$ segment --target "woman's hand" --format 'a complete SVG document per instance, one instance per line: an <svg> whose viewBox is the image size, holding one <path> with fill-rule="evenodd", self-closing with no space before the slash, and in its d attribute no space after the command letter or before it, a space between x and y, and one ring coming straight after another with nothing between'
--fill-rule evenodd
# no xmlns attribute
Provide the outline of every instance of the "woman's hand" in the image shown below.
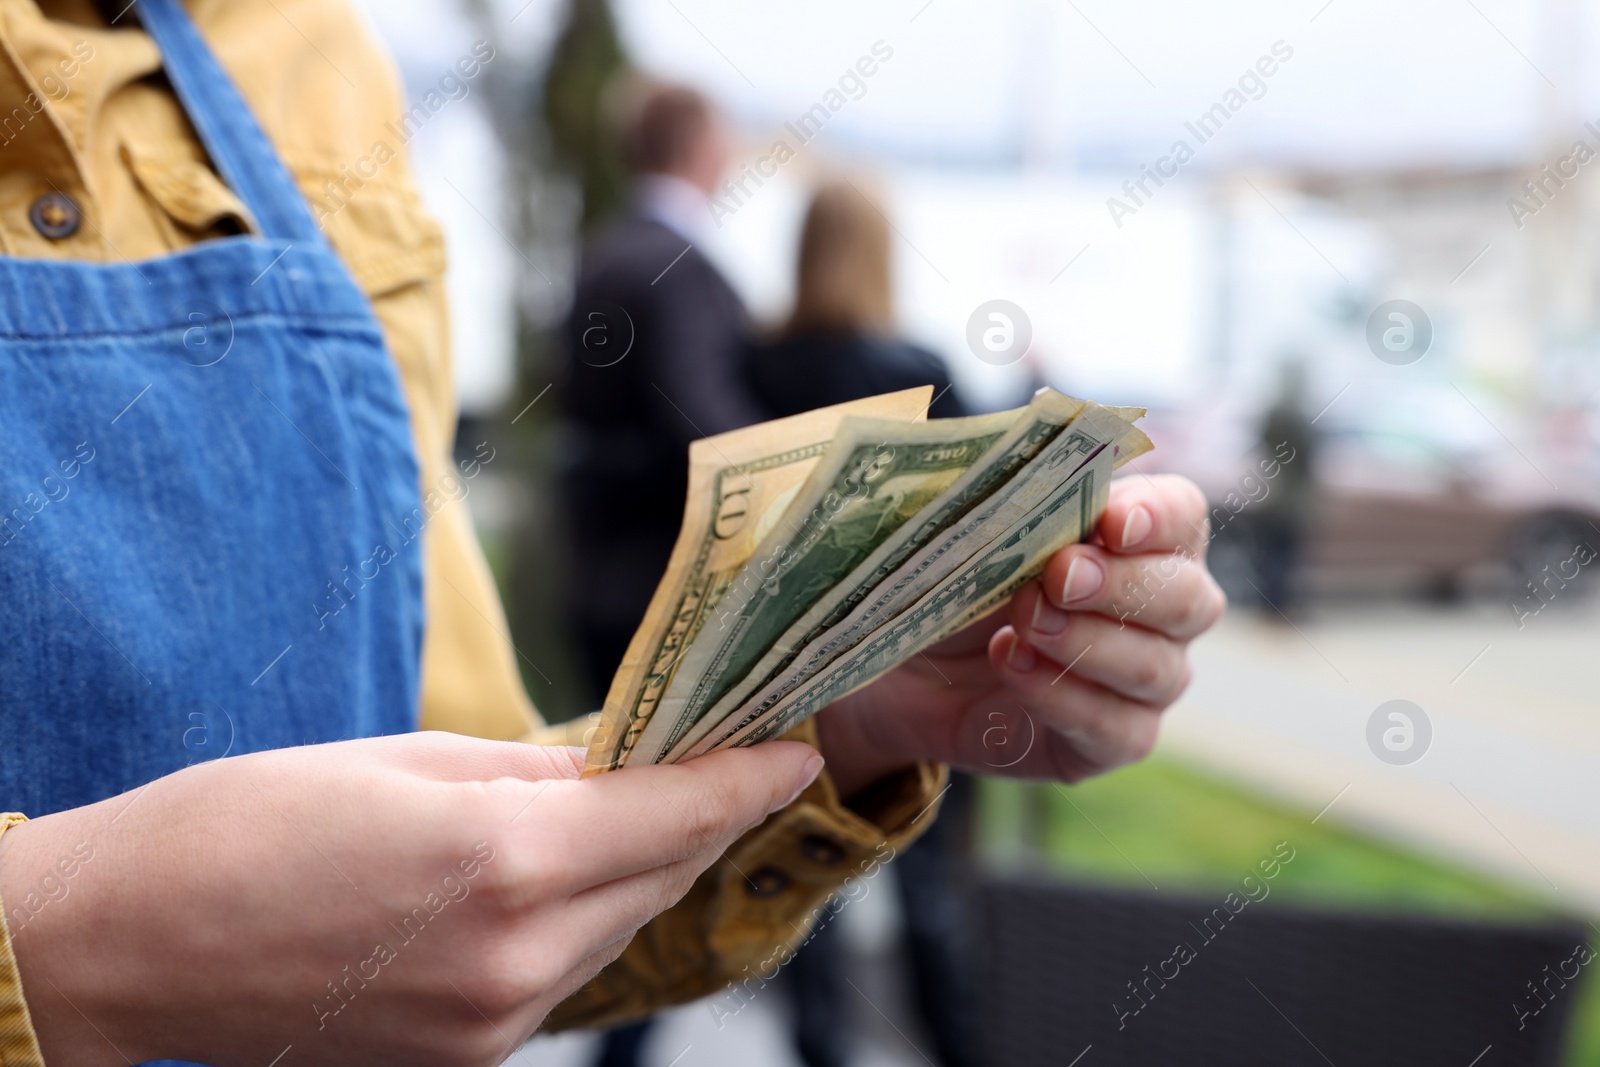
<svg viewBox="0 0 1600 1067"><path fill-rule="evenodd" d="M1090 543L1069 546L1054 554L1040 579L1023 587L1006 606L820 713L819 729L831 776L846 795L882 775L921 759L947 762L968 770L1071 782L1144 757L1156 740L1160 713L1180 695L1190 679L1186 645L1220 618L1226 600L1204 565L1207 534L1206 501L1194 484L1177 476L1129 477L1112 482L1108 506Z"/></svg>
<svg viewBox="0 0 1600 1067"><path fill-rule="evenodd" d="M778 743L577 781L581 752L420 733L276 751L199 764L121 796L19 825L0 838L0 892L8 908L24 991L47 1062L93 1066L172 1058L230 1067L273 1063L292 1044L295 1064L486 1065L504 1062L555 1005L619 955L636 929L675 902L742 832L791 800L820 771L821 759L806 745Z"/></svg>

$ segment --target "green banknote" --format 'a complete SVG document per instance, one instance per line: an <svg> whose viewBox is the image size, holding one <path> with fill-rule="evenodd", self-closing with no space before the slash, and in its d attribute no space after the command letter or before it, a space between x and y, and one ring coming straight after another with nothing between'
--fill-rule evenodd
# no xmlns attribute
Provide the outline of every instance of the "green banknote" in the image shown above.
<svg viewBox="0 0 1600 1067"><path fill-rule="evenodd" d="M991 611L1040 572L1050 555L1065 545L1083 538L1105 507L1114 450L1106 446L1037 504L1017 523L894 618L880 626L805 683L758 716L727 723L706 736L690 755L719 748L749 745L784 733L817 711Z"/></svg>
<svg viewBox="0 0 1600 1067"><path fill-rule="evenodd" d="M664 574L610 687L599 723L589 734L584 775L611 772L628 762L654 714L662 696L731 579L779 521L817 463L827 454L843 417L854 415L921 423L932 389L922 386L753 426L694 442L690 448L688 486L680 534Z"/></svg>
<svg viewBox="0 0 1600 1067"><path fill-rule="evenodd" d="M706 712L735 687L793 624L903 526L940 496L1013 427L1021 411L1006 411L990 415L912 423L903 420L850 417L841 421L831 446L775 526L722 591L711 616L697 634L636 747L637 758L654 761L691 738Z"/></svg>
<svg viewBox="0 0 1600 1067"><path fill-rule="evenodd" d="M830 601L822 602L778 641L756 672L759 685L741 687L739 706L714 708L694 741L682 744L667 757L674 760L705 750L710 734L724 738L750 726L856 644L916 602L933 587L1017 523L1093 458L1105 453L1108 464L1123 461L1149 446L1146 437L1111 411L1093 405L1057 433L1004 483L948 521L935 520L944 501L936 502L907 529L926 524L934 528L931 535L908 544L885 543L874 558L843 582Z"/></svg>

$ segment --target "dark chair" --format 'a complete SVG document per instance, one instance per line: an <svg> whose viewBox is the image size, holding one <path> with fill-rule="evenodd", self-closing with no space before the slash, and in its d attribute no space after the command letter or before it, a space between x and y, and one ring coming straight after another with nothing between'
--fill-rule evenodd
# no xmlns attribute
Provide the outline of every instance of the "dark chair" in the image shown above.
<svg viewBox="0 0 1600 1067"><path fill-rule="evenodd" d="M988 950L980 1003L986 1062L1002 1067L1110 1067L1335 1065L1339 1067L1484 1067L1557 1065L1577 985L1589 970L1568 962L1586 935L1583 925L1492 925L1317 911L1265 901L1248 905L1224 922L1226 889L1210 896L1102 891L1029 879L992 879L979 889ZM1188 962L1174 952L1180 944L1190 949ZM1563 986L1557 971L1578 975Z"/></svg>

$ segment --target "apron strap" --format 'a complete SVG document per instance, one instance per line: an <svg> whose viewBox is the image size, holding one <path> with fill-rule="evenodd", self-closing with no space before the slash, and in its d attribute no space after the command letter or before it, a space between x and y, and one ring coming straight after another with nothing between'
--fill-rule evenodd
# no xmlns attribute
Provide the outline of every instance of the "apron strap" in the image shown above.
<svg viewBox="0 0 1600 1067"><path fill-rule="evenodd" d="M134 6L146 31L158 45L169 80L221 176L249 208L266 238L321 244L324 240L299 189L257 122L254 115L178 0L136 0Z"/></svg>

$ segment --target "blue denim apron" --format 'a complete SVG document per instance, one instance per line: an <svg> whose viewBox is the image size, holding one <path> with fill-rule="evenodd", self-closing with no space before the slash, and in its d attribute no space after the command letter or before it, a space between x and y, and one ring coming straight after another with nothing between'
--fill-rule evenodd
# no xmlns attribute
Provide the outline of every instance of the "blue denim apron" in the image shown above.
<svg viewBox="0 0 1600 1067"><path fill-rule="evenodd" d="M416 726L422 618L417 470L405 404L370 305L314 224L307 205L237 91L176 0L140 0L136 10L162 53L168 77L218 171L252 212L262 234L208 241L167 258L111 264L0 258L0 806L36 816L97 801L204 759L294 745L406 731Z"/></svg>

